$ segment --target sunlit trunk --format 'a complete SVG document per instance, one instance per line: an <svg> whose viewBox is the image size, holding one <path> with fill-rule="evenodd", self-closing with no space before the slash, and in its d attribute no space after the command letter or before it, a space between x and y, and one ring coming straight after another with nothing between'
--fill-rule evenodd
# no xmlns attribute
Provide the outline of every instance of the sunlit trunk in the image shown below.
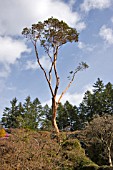
<svg viewBox="0 0 113 170"><path fill-rule="evenodd" d="M56 117L57 109L58 105L57 107L56 97L53 97L52 100L52 124L57 134L59 134L59 130L56 122Z"/></svg>
<svg viewBox="0 0 113 170"><path fill-rule="evenodd" d="M108 147L108 152L109 164L111 166L113 166L112 162L111 155L110 147Z"/></svg>

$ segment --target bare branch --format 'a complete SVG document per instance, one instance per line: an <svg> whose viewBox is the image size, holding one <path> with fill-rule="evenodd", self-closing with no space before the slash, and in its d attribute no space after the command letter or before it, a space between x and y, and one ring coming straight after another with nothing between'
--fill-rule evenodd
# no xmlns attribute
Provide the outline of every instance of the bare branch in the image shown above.
<svg viewBox="0 0 113 170"><path fill-rule="evenodd" d="M52 77L52 70L54 63L54 61L52 61L51 67L49 71L49 80L51 83Z"/></svg>
<svg viewBox="0 0 113 170"><path fill-rule="evenodd" d="M43 46L45 50L51 61L52 63L52 57L50 55L49 50L45 44L43 44ZM40 41L41 43L41 39L39 37Z"/></svg>
<svg viewBox="0 0 113 170"><path fill-rule="evenodd" d="M73 73L72 77L69 83L62 93L61 94L58 100L58 104L59 104L61 99L63 96L67 91L71 85L74 80L75 76L78 71L82 71L84 69L88 68L88 65L85 63L83 62L79 64L79 65L74 72L69 72L72 74Z"/></svg>
<svg viewBox="0 0 113 170"><path fill-rule="evenodd" d="M69 88L74 80L76 72L73 74L73 75L71 80L67 86L61 94L58 100L58 103L60 103L60 101L63 96Z"/></svg>
<svg viewBox="0 0 113 170"><path fill-rule="evenodd" d="M39 58L37 49L36 42L33 44L35 48L35 50L37 61L41 69L44 73L46 79L48 83L52 96L53 96L53 91L52 86L47 76L47 74L45 70L41 64Z"/></svg>
<svg viewBox="0 0 113 170"><path fill-rule="evenodd" d="M54 55L54 69L56 80L56 84L54 92L54 95L58 94L57 93L60 81L60 79L58 75L57 69L56 68L56 64L58 51L58 47L57 45Z"/></svg>

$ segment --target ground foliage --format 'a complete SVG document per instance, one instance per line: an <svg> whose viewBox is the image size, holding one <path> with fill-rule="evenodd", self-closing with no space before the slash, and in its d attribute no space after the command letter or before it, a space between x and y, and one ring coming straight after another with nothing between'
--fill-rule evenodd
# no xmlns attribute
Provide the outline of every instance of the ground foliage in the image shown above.
<svg viewBox="0 0 113 170"><path fill-rule="evenodd" d="M85 152L83 148L82 150L80 143L77 139L68 139L66 133L60 133L59 139L54 133L53 133L45 131L38 131L38 132L30 130L24 129L11 129L11 133L9 138L7 139L1 139L0 142L0 170L43 170L41 169L50 170L54 169L63 170L68 169L72 170L76 167L80 168L81 167L85 165L95 165L89 158L85 156Z"/></svg>

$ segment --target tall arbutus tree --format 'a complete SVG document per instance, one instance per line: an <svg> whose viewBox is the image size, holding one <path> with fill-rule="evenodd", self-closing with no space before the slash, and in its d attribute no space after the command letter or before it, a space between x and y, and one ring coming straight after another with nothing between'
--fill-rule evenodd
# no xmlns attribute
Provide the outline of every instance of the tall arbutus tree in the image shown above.
<svg viewBox="0 0 113 170"><path fill-rule="evenodd" d="M23 36L24 34L26 38L30 39L34 47L36 57L38 64L40 68L43 72L46 80L48 84L52 97L52 124L58 134L59 132L59 130L56 121L56 115L57 109L62 97L66 92L69 88L73 81L74 81L75 75L78 71L82 70L88 67L88 65L87 64L83 62L79 64L79 65L75 70L70 72L70 81L62 92L58 100L59 101L56 101L56 97L58 93L58 90L60 82L60 78L58 73L57 66L58 52L61 46L69 42L78 42L78 38L79 34L77 33L76 29L70 27L64 22L59 20L52 17L42 22L38 22L37 24L33 24L31 28L24 28L22 32ZM41 47L43 47L47 55L50 60L51 64L49 71L47 72L40 62L40 58L38 48L38 42L40 43ZM52 80L55 79L55 85L53 85Z"/></svg>

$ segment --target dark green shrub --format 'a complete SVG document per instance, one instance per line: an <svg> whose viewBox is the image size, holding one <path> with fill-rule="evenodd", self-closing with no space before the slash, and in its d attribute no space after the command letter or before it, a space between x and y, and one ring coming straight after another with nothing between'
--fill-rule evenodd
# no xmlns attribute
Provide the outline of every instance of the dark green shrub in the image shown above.
<svg viewBox="0 0 113 170"><path fill-rule="evenodd" d="M85 154L85 152L83 148L81 146L79 140L75 139L71 139L66 141L62 144L63 153L62 151L62 157L64 158L64 162L67 161L69 165L70 162L71 164L71 166L75 169L76 166L77 168L77 170L81 168L81 167L88 166L96 166L96 164L91 161Z"/></svg>
<svg viewBox="0 0 113 170"><path fill-rule="evenodd" d="M78 167L78 169L80 169L81 170L81 168L84 168L84 170L87 169L86 167L88 167L88 170L90 170L90 169L93 170L94 169L95 170L97 169L98 166L90 160L88 157L86 157L85 155L82 155L82 156L77 156L77 158L76 158L76 164L75 164L75 167ZM93 169L91 169L93 167ZM90 168L91 167L91 168Z"/></svg>
<svg viewBox="0 0 113 170"><path fill-rule="evenodd" d="M104 165L108 165L108 157L106 157L106 155L104 151L104 145L100 144L102 143L96 142L94 143L92 143L89 147L88 145L87 152L91 160L98 164L100 166Z"/></svg>
<svg viewBox="0 0 113 170"><path fill-rule="evenodd" d="M71 150L75 149L82 150L79 140L75 139L69 139L71 140L67 140L62 144L62 148L67 150Z"/></svg>

